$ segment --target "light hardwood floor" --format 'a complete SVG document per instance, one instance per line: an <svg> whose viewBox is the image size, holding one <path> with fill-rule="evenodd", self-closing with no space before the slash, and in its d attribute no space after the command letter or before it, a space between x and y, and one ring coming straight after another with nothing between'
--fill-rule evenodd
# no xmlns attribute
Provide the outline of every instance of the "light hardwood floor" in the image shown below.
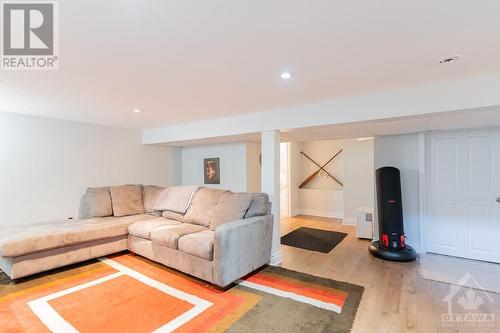
<svg viewBox="0 0 500 333"><path fill-rule="evenodd" d="M306 226L349 233L347 237L335 248L327 254L304 250L287 246L281 246L284 259L282 267L315 275L364 286L365 289L352 332L420 332L424 333L441 332L500 332L500 294L488 293L495 303L486 306L486 311L495 315L497 325L493 328L480 328L476 327L454 328L444 327L441 323L441 314L447 313L447 304L441 301L449 291L449 284L427 280L419 276L417 270L419 262L399 263L385 261L372 257L368 252L368 241L356 239L354 227L342 225L340 220L308 216L298 216L293 218L288 218L281 221L281 234L283 235L302 226Z"/></svg>

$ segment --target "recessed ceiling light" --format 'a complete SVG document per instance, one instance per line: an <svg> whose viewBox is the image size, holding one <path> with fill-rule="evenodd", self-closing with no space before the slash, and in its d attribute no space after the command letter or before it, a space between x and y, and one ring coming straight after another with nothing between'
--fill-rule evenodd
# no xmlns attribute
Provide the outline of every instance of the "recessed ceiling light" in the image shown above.
<svg viewBox="0 0 500 333"><path fill-rule="evenodd" d="M282 72L280 76L281 78L286 80L291 78L292 76L293 75L289 72Z"/></svg>
<svg viewBox="0 0 500 333"><path fill-rule="evenodd" d="M439 62L442 64L452 64L461 59L463 57L460 55L452 55L454 56L450 56L442 58Z"/></svg>
<svg viewBox="0 0 500 333"><path fill-rule="evenodd" d="M141 110L136 108L136 109L133 110L134 113L141 113L142 111Z"/></svg>

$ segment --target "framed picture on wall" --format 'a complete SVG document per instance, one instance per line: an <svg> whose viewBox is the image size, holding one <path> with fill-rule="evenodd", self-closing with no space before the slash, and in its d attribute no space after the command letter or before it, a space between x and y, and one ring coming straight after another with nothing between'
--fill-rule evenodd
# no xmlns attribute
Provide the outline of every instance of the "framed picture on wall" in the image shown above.
<svg viewBox="0 0 500 333"><path fill-rule="evenodd" d="M207 158L205 159L204 160L204 183L207 184L220 184L220 162L219 158Z"/></svg>

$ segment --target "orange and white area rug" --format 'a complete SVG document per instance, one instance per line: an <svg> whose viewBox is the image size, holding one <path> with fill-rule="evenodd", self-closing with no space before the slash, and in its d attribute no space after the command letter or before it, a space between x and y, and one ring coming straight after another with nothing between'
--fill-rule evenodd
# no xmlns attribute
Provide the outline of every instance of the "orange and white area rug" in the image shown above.
<svg viewBox="0 0 500 333"><path fill-rule="evenodd" d="M123 254L90 262L48 273L14 284L3 276L0 285L0 332L15 332L183 332L350 332L363 290L360 286L317 277L276 267L268 267L241 280L233 287L225 291L217 289L206 283L137 256Z"/></svg>

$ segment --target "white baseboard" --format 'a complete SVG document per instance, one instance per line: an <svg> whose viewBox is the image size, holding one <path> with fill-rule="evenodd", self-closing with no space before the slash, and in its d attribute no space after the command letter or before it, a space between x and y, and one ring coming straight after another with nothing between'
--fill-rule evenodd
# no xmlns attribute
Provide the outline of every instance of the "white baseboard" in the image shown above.
<svg viewBox="0 0 500 333"><path fill-rule="evenodd" d="M297 215L301 215L299 214L306 215L317 216L321 217L334 218L342 219L343 217L343 213L339 212L330 211L326 211L313 209L297 209L296 211Z"/></svg>
<svg viewBox="0 0 500 333"><path fill-rule="evenodd" d="M342 224L345 225L356 226L356 220L353 218L343 218L343 220Z"/></svg>
<svg viewBox="0 0 500 333"><path fill-rule="evenodd" d="M283 257L281 251L277 251L277 252L271 254L271 256L269 264L272 266L279 266L281 265L283 261Z"/></svg>

